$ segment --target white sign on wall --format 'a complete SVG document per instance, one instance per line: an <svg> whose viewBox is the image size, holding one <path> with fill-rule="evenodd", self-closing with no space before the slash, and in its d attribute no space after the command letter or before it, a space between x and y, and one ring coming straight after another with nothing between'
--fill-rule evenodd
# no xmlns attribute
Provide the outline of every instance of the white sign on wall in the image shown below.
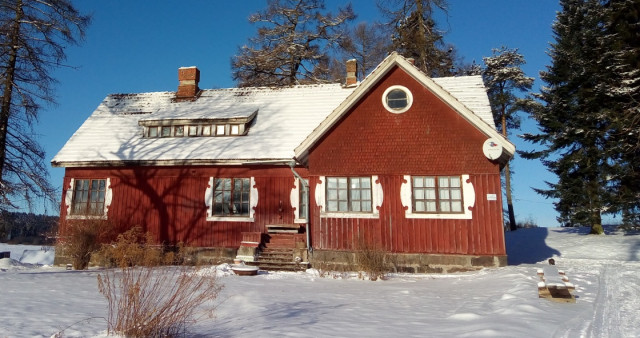
<svg viewBox="0 0 640 338"><path fill-rule="evenodd" d="M487 200L490 201L497 201L497 194L487 194Z"/></svg>

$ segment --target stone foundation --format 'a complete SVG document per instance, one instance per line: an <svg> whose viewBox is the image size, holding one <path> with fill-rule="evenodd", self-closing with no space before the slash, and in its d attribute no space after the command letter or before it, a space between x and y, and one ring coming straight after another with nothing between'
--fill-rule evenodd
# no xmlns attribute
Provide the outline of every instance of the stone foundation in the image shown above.
<svg viewBox="0 0 640 338"><path fill-rule="evenodd" d="M479 256L457 255L433 254L415 254L387 253L385 259L385 264L389 272L420 273L449 273L478 270L485 267L499 267L507 265L507 256ZM324 270L343 271L357 271L356 258L356 253L345 251L314 250L310 263L312 268L316 268Z"/></svg>

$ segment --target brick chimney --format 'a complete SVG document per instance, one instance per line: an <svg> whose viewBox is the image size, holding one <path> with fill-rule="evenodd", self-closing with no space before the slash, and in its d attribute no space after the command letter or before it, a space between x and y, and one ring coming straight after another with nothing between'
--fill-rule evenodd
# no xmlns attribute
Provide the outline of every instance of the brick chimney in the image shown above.
<svg viewBox="0 0 640 338"><path fill-rule="evenodd" d="M197 67L193 66L191 67L182 67L178 69L178 75L179 83L178 88L176 94L176 100L181 101L194 100L199 92L198 84L200 79L200 72Z"/></svg>
<svg viewBox="0 0 640 338"><path fill-rule="evenodd" d="M348 87L353 86L357 84L357 60L355 59L351 59L346 61L346 81L345 86Z"/></svg>

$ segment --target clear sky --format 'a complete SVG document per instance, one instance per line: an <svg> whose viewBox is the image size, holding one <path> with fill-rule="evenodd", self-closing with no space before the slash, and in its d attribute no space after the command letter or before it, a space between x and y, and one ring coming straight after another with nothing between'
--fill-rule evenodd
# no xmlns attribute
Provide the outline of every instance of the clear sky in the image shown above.
<svg viewBox="0 0 640 338"><path fill-rule="evenodd" d="M200 87L204 89L234 87L230 67L230 59L257 29L247 21L248 15L266 7L266 1L212 1L206 0L162 1L96 0L92 1L75 1L77 8L93 15L93 20L86 32L85 42L80 46L67 48L67 64L73 67L56 70L58 106L43 109L36 131L50 161L83 122L108 94L165 91L175 91L178 85L177 68L184 66L197 66L201 72ZM559 7L557 0L450 0L449 19L439 19L440 26L447 31L445 37L446 42L454 44L467 62L482 63L482 57L491 55L491 49L503 46L518 48L528 62L523 68L527 75L535 78L534 90L540 90L539 72L550 62L546 52L552 39L551 27ZM516 216L518 220L532 219L541 226L556 226L556 215L550 200L546 200L533 191L532 187L545 188L544 180L554 181L554 177L537 161L527 161L516 157L513 167L515 172L513 179ZM380 20L375 0L354 0L351 5L358 16L355 22ZM50 173L53 184L60 189L65 170L61 168L51 168ZM524 116L522 131L536 132L536 125ZM326 0L326 7L332 11L348 1ZM513 135L512 140L518 149L533 149ZM54 214L59 211L48 207L43 211Z"/></svg>

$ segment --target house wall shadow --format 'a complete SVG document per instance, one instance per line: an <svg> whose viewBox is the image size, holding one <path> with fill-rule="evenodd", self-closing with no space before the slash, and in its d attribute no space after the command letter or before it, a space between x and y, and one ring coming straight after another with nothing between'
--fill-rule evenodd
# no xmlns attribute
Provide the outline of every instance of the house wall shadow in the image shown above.
<svg viewBox="0 0 640 338"><path fill-rule="evenodd" d="M508 265L533 264L546 260L556 255L560 255L559 251L546 245L546 239L548 235L548 228L534 228L532 229L523 229L505 233L505 237L508 260Z"/></svg>

